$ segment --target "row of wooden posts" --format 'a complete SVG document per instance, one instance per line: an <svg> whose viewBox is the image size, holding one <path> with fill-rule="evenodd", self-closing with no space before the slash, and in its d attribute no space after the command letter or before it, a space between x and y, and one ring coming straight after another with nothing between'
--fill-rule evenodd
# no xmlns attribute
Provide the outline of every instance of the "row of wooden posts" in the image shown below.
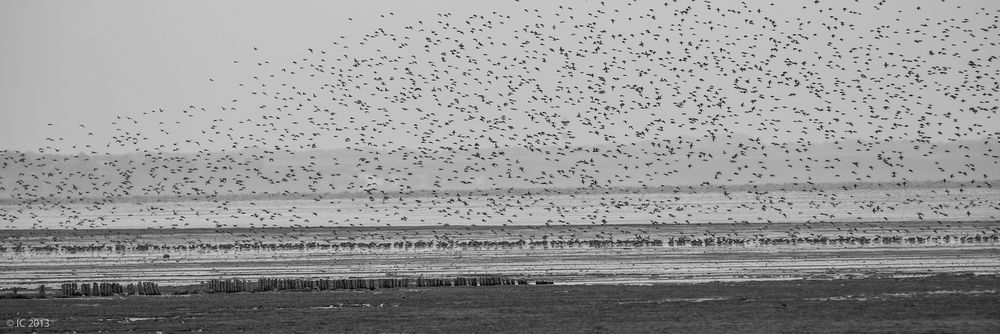
<svg viewBox="0 0 1000 334"><path fill-rule="evenodd" d="M224 280L216 279L201 283L204 292L233 292L287 290L323 290L346 289L371 289L409 287L467 286L520 285L528 285L528 280L503 277L458 277L456 278L379 278L367 279L361 278L339 279L311 279L259 278L255 283L249 280L241 279L228 279Z"/></svg>
<svg viewBox="0 0 1000 334"><path fill-rule="evenodd" d="M241 279L214 279L200 284L203 292L233 292L287 290L324 290L347 289L370 289L412 287L471 286L528 285L529 281L525 279L494 276L478 276L474 277L436 278L376 278L322 279L260 278L255 281ZM103 296L126 295L161 295L158 284L150 282L142 282L125 284L115 283L98 283L65 283L60 285L62 296ZM46 297L46 285L40 285L38 292L39 297ZM551 281L537 281L536 284L552 284Z"/></svg>
<svg viewBox="0 0 1000 334"><path fill-rule="evenodd" d="M479 286L502 285L526 285L530 283L524 279L518 279L503 277L458 277L456 278L420 278L414 279L413 286L418 287L460 286Z"/></svg>
<svg viewBox="0 0 1000 334"><path fill-rule="evenodd" d="M156 283L148 282L139 282L137 283L131 283L124 285L117 283L65 283L61 285L61 291L64 296L109 296L126 294L129 295L160 295L159 287Z"/></svg>

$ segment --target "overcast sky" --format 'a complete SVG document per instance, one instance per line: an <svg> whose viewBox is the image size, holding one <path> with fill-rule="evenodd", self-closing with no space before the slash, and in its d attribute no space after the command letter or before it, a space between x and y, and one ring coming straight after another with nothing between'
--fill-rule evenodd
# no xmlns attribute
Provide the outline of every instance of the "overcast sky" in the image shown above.
<svg viewBox="0 0 1000 334"><path fill-rule="evenodd" d="M0 116L0 146L5 149L32 150L49 143L43 139L63 134L75 136L111 131L114 127L110 125L117 115L138 115L142 112L160 108L175 110L188 105L219 105L241 93L233 83L248 76L232 61L249 57L253 46L263 50L268 56L283 60L302 53L306 48L327 45L341 35L354 37L380 24L376 19L384 9L391 8L417 17L462 7L468 1L437 1L417 4L412 1L130 1L6 1L0 2L0 38L5 46L0 56ZM90 127L86 132L76 128L80 123ZM209 77L224 83L212 85ZM65 132L54 131L49 122Z"/></svg>
<svg viewBox="0 0 1000 334"><path fill-rule="evenodd" d="M206 127L181 111L193 106L211 111L197 119L221 119L222 128L231 127L250 112L226 113L220 107L254 108L252 89L238 85L259 74L273 73L310 54L309 48L348 58L365 58L394 53L372 45L359 45L367 34L380 29L392 35L410 33L403 27L439 21L461 23L471 15L510 14L511 29L498 29L497 41L515 41L502 33L523 24L588 21L587 12L618 9L643 13L647 7L660 11L655 23L663 28L687 27L694 37L720 41L712 46L731 48L735 51L765 52L748 46L762 41L748 41L735 31L708 29L705 20L736 24L746 21L741 15L688 17L683 23L671 12L689 5L682 2L663 7L662 2L640 2L631 7L608 8L595 1L572 3L577 18L555 17L557 3L526 4L513 1L30 1L0 1L0 75L0 149L33 150L50 145L68 153L152 148L185 139L204 140L221 136L201 133ZM779 21L773 37L784 38L804 24L820 34L824 27L816 22L845 22L856 29L825 32L805 43L797 53L826 52L820 48L834 42L842 53L853 47L876 46L880 55L893 54L895 60L911 58L921 72L936 66L953 67L949 74L923 80L941 80L948 87L964 86L960 99L950 98L934 87L909 91L943 112L996 105L997 61L984 61L990 55L1000 55L995 18L1000 2L983 0L956 3L895 1L880 6L870 1L848 4L851 8L841 10L841 1L830 2L835 9L822 11L827 2L803 7L786 2L750 1L747 10L763 10L756 18L769 17ZM818 134L802 134L800 123L832 116L806 115L826 105L790 94L780 105L798 105L801 112L776 114L751 121L776 123L763 133L794 129L782 141L804 136L822 139ZM993 112L960 112L941 120L953 119L960 127L975 126L970 134L1000 127ZM170 127L170 132L125 148L105 147L111 135L132 131L147 135ZM925 110L928 106L903 101L907 96L875 95L883 101L833 104L846 110L865 104L887 106L887 116L899 105ZM906 35L907 29L942 30L933 23L953 19L952 36L936 42L932 38ZM653 26L650 22L633 22L618 26L601 21L617 32L640 32ZM865 127L863 115L842 116L859 121L834 130L861 129L859 136L874 134L874 126ZM977 62L979 74L971 82L954 71L969 67L968 62ZM894 122L912 125L931 121L905 117L875 121L876 125ZM913 79L887 78L882 83L863 86L871 91ZM727 103L738 107L746 96L720 90ZM818 71L819 82L836 83L836 72ZM926 56L935 49L961 54L947 59ZM866 71L872 66L843 60L847 70ZM706 84L733 86L733 79L709 77ZM490 54L521 52L511 47L496 47ZM307 86L319 83L304 79L279 82ZM873 39L880 24L891 38ZM559 36L572 40L573 29L559 29ZM340 138L329 138L327 147L344 146ZM712 9L696 3L694 12L713 13ZM580 135L579 143L591 143L600 138ZM267 73L254 63L264 61L273 65ZM869 72L870 77L898 73L886 66L885 73ZM571 116L579 111L562 105L560 111ZM760 109L778 108L779 102L764 103ZM386 141L407 141L388 132ZM738 132L759 136L751 126ZM161 109L166 112L150 116L141 113ZM675 87L694 91L694 83ZM399 113L398 118L415 120L415 116ZM913 135L911 129L896 131L900 135ZM625 118L656 117L646 113ZM937 139L950 139L948 130ZM693 65L665 63L665 67ZM524 11L541 6L541 12ZM132 123L117 117L133 117ZM981 91L970 94L976 84ZM874 135L888 137L891 131Z"/></svg>

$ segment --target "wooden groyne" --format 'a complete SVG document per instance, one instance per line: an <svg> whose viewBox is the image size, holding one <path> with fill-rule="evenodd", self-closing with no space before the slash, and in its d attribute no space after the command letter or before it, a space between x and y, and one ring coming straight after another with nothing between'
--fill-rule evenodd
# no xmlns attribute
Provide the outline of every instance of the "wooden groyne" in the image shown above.
<svg viewBox="0 0 1000 334"><path fill-rule="evenodd" d="M137 283L131 283L124 285L117 283L65 283L61 285L61 292L63 296L102 296L125 295L161 295L159 287L156 283L148 282L139 282Z"/></svg>
<svg viewBox="0 0 1000 334"><path fill-rule="evenodd" d="M233 278L229 279L215 279L203 282L193 288L174 289L174 294L202 293L225 293L279 291L316 291L320 290L385 289L415 287L497 286L530 285L527 279L496 276L471 276L469 277L437 278L418 277L414 278L362 278L328 279L270 278L263 277L253 280ZM158 284L150 282L142 282L123 284L115 282L94 282L92 283L64 283L60 285L59 293L48 294L45 285L40 285L37 294L38 298L134 295L163 295ZM32 298L35 296L20 295L14 289L11 297ZM551 281L538 281L534 284L552 284Z"/></svg>
<svg viewBox="0 0 1000 334"><path fill-rule="evenodd" d="M247 280L237 279L230 279L228 280L211 280L207 282L203 282L201 285L202 291L209 292L239 292L248 291L247 285L249 285Z"/></svg>
<svg viewBox="0 0 1000 334"><path fill-rule="evenodd" d="M256 282L243 279L217 279L201 283L201 291L215 293L255 291L304 290L336 290L359 289L375 289L417 287L472 286L521 285L528 285L528 280L496 276L477 276L473 277L437 278L359 278L337 279L304 279L282 278L258 278Z"/></svg>

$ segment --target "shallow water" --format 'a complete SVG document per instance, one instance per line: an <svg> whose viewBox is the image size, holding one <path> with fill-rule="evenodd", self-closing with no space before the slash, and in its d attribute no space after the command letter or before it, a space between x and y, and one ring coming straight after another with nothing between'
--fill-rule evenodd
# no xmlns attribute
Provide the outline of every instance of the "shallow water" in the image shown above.
<svg viewBox="0 0 1000 334"><path fill-rule="evenodd" d="M951 221L1000 220L1000 189L984 188L919 188L915 189L869 189L814 191L774 191L758 194L746 192L652 193L646 194L510 195L434 197L267 200L219 201L175 201L140 203L115 203L98 206L83 204L66 204L62 208L0 205L0 225L8 229L180 228L322 226L443 226L447 225L510 226L575 224L728 223L886 221L922 220L935 221Z"/></svg>
<svg viewBox="0 0 1000 334"><path fill-rule="evenodd" d="M16 228L0 234L0 286L47 284L81 281L152 281L167 284L188 284L215 278L299 277L336 278L351 277L497 275L553 278L564 284L644 284L662 281L680 282L861 277L867 275L919 275L962 272L1000 273L1000 222L1000 191L989 189L939 189L931 188L810 192L655 194L504 196L445 198L348 199L200 202L117 203L102 207L74 204L60 210L7 206L4 212L20 212L7 222Z"/></svg>
<svg viewBox="0 0 1000 334"><path fill-rule="evenodd" d="M862 277L875 274L900 276L963 272L1000 273L1000 241L946 242L942 238L924 243L824 244L820 243L778 244L621 246L593 247L582 244L547 246L469 246L414 248L376 248L358 246L347 248L252 248L248 249L168 248L157 250L36 251L0 251L0 286L47 284L81 281L152 281L164 284L191 284L215 278L289 277L294 278L399 277L450 277L464 275L494 275L554 279L561 284L645 284L665 281L680 282ZM427 232L418 229L410 236L403 230L385 231L311 230L304 233L279 229L266 236L278 241L336 233L358 241L382 239L387 236L408 237ZM571 234L599 234L611 230L621 233L654 230L647 226L595 226L527 229L511 231L538 240L540 235L552 235L554 239ZM471 240L492 235L491 228L467 230L461 226L435 232ZM167 244L198 236L194 231L178 230L180 237L161 231L146 236ZM66 231L56 231L44 236L35 230L34 235L20 239L24 242L43 242ZM647 235L657 238L685 232L681 226L671 226ZM951 232L971 232L990 225L970 222L953 224L961 228ZM706 226L733 231L755 227L742 224ZM124 237L109 232L106 240ZM142 238L141 232L134 231L129 237ZM214 230L202 233L215 235Z"/></svg>

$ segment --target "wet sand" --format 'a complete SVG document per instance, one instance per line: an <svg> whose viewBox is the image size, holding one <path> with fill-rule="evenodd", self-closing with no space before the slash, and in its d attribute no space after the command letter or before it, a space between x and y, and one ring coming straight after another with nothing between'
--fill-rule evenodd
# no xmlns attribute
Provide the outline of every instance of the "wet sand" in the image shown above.
<svg viewBox="0 0 1000 334"><path fill-rule="evenodd" d="M624 285L549 285L419 288L306 292L227 293L168 296L131 296L0 300L0 320L45 319L48 326L40 331L119 332L159 330L165 332L340 332L363 333L489 332L529 333L574 332L797 333L908 332L996 333L1000 326L1000 279L995 276L939 275L921 278L770 281L684 284ZM31 329L23 327L12 332L26 332Z"/></svg>

